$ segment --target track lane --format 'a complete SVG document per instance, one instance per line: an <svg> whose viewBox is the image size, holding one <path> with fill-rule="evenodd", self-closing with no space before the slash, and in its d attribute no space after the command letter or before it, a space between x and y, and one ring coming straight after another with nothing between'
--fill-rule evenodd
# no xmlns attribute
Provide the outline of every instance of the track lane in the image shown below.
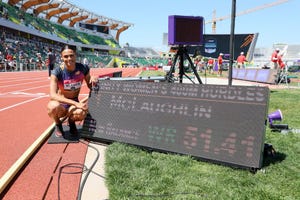
<svg viewBox="0 0 300 200"><path fill-rule="evenodd" d="M41 76L45 77L43 81L44 85L39 85L34 81L15 86L9 86L7 93L0 93L0 109L1 131L0 135L4 138L5 142L1 142L0 148L0 152L4 152L8 149L11 150L4 154L0 153L0 161L6 161L0 165L0 175L1 177L4 173L13 163L39 135L44 130L53 122L47 115L46 106L49 99L48 95L49 87L49 80L46 78L47 72L22 72L20 73L0 73L0 77L4 80L15 78L19 80L30 75L31 78L37 77L40 78ZM91 71L91 75L96 76L119 71L122 69L116 68L93 69ZM140 73L141 69L133 68L128 68L123 70L122 76L125 77L132 76ZM90 92L85 83L84 84L80 93L80 100ZM40 96L31 96L31 94L43 94ZM0 91L4 88L3 86Z"/></svg>
<svg viewBox="0 0 300 200"><path fill-rule="evenodd" d="M46 103L48 102L48 98L41 98L27 104L23 104L0 112L1 128L1 134L2 138L0 148L0 161L2 162L0 166L0 176L2 177L3 175L10 167L23 153L40 135L52 122L50 118L46 115Z"/></svg>
<svg viewBox="0 0 300 200"><path fill-rule="evenodd" d="M84 163L85 156L87 149L86 145L78 144L73 144L69 145L63 144L49 144L45 143L27 164L16 178L13 183L1 197L4 199L27 199L57 199L57 171L58 167L64 164L73 162ZM1 125L1 135L4 139L0 140L0 152L7 152L0 154L0 161L4 164L0 166L0 176L2 177L5 172L32 143L40 136L43 131L53 123L46 113L46 105L49 99L48 97L43 97L29 103L25 103L18 106L12 107L0 113L0 119L4 126ZM75 175L64 175L63 180L62 195L62 199L75 199L77 194L80 181L81 174ZM49 80L45 76L45 87L32 86L33 89L27 87L20 89L21 85L16 89L10 91L14 91L30 93L38 92L42 93L44 92L48 94L49 90ZM135 77L142 69L129 69L122 72L124 77ZM114 71L119 71L120 69L105 70L99 69L91 69L91 74L96 76ZM80 95L80 99L87 95L89 90L84 83ZM19 92L18 98L23 98ZM36 75L40 77L40 73L36 72ZM3 76L0 72L0 78ZM0 99L1 104L1 96Z"/></svg>

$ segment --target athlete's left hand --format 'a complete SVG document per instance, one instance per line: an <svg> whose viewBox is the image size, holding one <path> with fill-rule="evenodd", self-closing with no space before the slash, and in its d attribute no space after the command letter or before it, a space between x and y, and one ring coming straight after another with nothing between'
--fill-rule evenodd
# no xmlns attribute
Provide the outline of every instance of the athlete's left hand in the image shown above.
<svg viewBox="0 0 300 200"><path fill-rule="evenodd" d="M95 76L91 76L90 81L90 85L91 83L93 87L94 86L97 84L98 80L99 79Z"/></svg>

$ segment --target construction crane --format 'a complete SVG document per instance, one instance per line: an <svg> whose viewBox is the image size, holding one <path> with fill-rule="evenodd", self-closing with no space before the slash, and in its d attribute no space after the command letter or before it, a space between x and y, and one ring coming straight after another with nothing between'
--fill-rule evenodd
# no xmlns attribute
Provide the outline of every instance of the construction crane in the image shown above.
<svg viewBox="0 0 300 200"><path fill-rule="evenodd" d="M249 9L243 11L235 14L237 15L235 16L239 16L254 12L259 10L267 8L278 5L284 3L288 2L290 0L280 0L270 3L259 6ZM206 21L205 24L209 24L212 23L212 33L215 34L216 32L216 25L217 21L220 21L231 18L231 15L229 15L221 17L216 18L216 10L214 10L212 20Z"/></svg>

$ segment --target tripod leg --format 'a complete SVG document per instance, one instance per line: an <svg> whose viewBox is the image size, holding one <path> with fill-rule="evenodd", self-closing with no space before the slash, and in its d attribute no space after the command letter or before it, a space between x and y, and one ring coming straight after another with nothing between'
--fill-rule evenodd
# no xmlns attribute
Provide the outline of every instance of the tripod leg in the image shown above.
<svg viewBox="0 0 300 200"><path fill-rule="evenodd" d="M166 80L169 82L174 82L172 81L173 77L173 73L175 72L175 66L178 58L178 54L177 52L174 58L174 60L171 67L170 68L170 69L166 76Z"/></svg>
<svg viewBox="0 0 300 200"><path fill-rule="evenodd" d="M187 58L194 73L199 83L199 84L203 84L197 71L191 59L187 53L185 51L185 54Z"/></svg>
<svg viewBox="0 0 300 200"><path fill-rule="evenodd" d="M185 72L184 71L184 56L182 50L178 51L180 52L179 54L180 58L179 67L179 83L182 83L183 81L183 76Z"/></svg>

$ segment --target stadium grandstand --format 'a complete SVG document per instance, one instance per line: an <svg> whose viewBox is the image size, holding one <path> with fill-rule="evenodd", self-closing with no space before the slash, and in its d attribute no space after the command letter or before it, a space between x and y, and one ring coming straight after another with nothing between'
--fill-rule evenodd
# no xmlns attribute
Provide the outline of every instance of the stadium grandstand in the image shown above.
<svg viewBox="0 0 300 200"><path fill-rule="evenodd" d="M134 24L114 19L87 11L87 10L72 4L65 0L2 0L0 3L0 28L1 32L0 57L0 71L23 70L29 70L46 69L46 60L47 50L50 46L58 55L61 47L65 44L75 45L77 47L78 58L80 62L86 57L91 67L116 67L127 66L158 65L158 63L167 63L166 59L159 58L159 54L152 49L146 48L121 47L119 43L120 34L130 28ZM40 56L43 62L41 66L36 63Z"/></svg>

